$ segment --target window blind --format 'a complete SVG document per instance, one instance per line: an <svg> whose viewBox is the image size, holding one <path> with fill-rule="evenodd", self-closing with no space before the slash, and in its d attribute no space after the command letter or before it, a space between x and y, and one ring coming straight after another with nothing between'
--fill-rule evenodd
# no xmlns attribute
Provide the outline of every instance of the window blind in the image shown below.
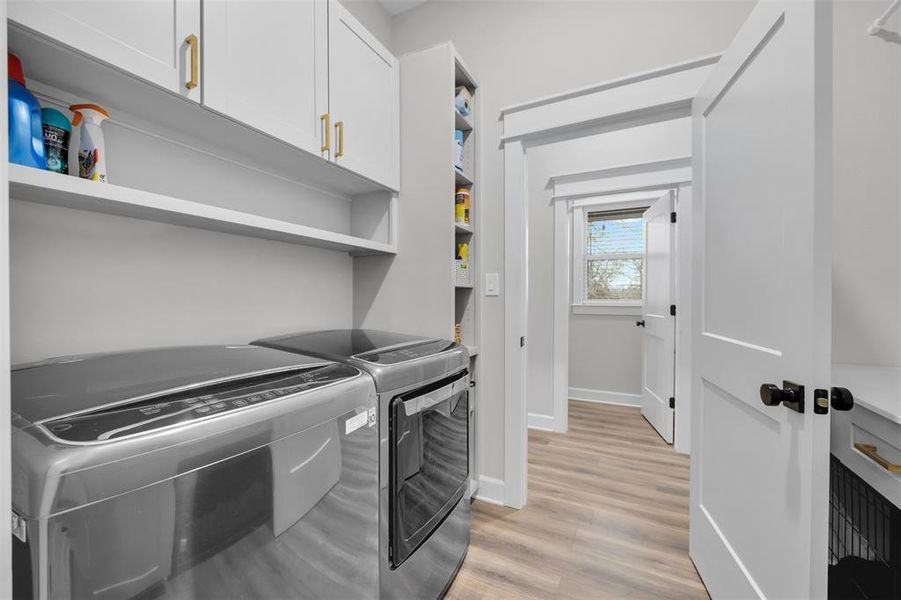
<svg viewBox="0 0 901 600"><path fill-rule="evenodd" d="M583 272L583 298L588 302L605 301L609 302L640 301L643 296L643 257L644 253L643 208L611 211L589 211L585 217L585 238Z"/></svg>
<svg viewBox="0 0 901 600"><path fill-rule="evenodd" d="M586 254L590 256L607 255L636 254L640 255L644 252L642 210L631 210L596 212L590 212L587 216Z"/></svg>

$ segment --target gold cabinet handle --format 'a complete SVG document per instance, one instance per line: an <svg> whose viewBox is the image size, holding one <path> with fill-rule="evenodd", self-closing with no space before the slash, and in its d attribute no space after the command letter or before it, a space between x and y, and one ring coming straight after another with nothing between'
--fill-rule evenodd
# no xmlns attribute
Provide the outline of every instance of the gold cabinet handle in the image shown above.
<svg viewBox="0 0 901 600"><path fill-rule="evenodd" d="M321 114L321 123L323 127L324 131L324 141L320 149L321 152L326 152L330 149L331 143L331 137L330 118L329 113Z"/></svg>
<svg viewBox="0 0 901 600"><path fill-rule="evenodd" d="M854 447L869 458L886 470L892 473L901 473L901 465L893 463L879 454L877 446L861 443L855 443Z"/></svg>
<svg viewBox="0 0 901 600"><path fill-rule="evenodd" d="M190 34L185 39L185 43L187 43L190 49L190 79L186 84L186 88L190 90L197 87L199 84L199 48L198 39L195 34Z"/></svg>
<svg viewBox="0 0 901 600"><path fill-rule="evenodd" d="M335 123L335 127L336 133L338 137L338 142L337 149L335 153L335 158L338 158L344 155L344 125L343 121L339 121Z"/></svg>

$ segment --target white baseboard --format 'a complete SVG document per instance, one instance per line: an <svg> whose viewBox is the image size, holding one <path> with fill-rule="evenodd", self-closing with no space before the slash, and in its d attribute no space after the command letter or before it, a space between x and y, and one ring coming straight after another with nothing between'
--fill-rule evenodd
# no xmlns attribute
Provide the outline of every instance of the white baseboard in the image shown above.
<svg viewBox="0 0 901 600"><path fill-rule="evenodd" d="M626 393L570 387L569 390L569 398L573 400L637 407L641 407L641 395ZM531 415L529 415L531 425Z"/></svg>
<svg viewBox="0 0 901 600"><path fill-rule="evenodd" d="M553 416L533 413L528 413L528 428L546 431L555 431L555 420Z"/></svg>
<svg viewBox="0 0 901 600"><path fill-rule="evenodd" d="M491 477L481 475L479 478L479 487L475 497L482 501L497 505L504 505L505 489L504 481Z"/></svg>

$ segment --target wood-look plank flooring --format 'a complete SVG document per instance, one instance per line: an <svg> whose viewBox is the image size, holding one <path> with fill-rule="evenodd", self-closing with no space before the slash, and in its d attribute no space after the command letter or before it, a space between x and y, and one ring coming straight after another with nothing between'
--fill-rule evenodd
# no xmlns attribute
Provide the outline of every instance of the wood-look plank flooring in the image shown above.
<svg viewBox="0 0 901 600"><path fill-rule="evenodd" d="M473 503L471 544L468 555L446 598L456 600L499 598L557 598L561 599L642 598L709 598L688 555L689 458L673 451L641 416L636 408L571 401L569 407L569 431L565 434L529 431L529 490L527 506L519 511L479 501Z"/></svg>

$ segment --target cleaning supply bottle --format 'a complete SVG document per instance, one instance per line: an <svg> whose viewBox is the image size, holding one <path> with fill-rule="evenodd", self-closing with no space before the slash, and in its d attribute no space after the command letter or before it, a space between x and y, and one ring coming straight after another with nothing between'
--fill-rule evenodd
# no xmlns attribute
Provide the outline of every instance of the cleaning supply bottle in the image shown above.
<svg viewBox="0 0 901 600"><path fill-rule="evenodd" d="M465 209L465 195L468 195L468 191L464 188L460 188L456 190L455 199L455 222L461 224L465 224L466 220Z"/></svg>
<svg viewBox="0 0 901 600"><path fill-rule="evenodd" d="M457 254L457 259L462 261L464 266L468 265L468 258L469 244L465 242L458 243Z"/></svg>
<svg viewBox="0 0 901 600"><path fill-rule="evenodd" d="M14 55L8 52L8 104L9 162L41 169L46 168L40 106L36 98L25 88L25 80L20 60Z"/></svg>
<svg viewBox="0 0 901 600"><path fill-rule="evenodd" d="M43 127L43 136L47 170L63 174L68 174L68 155L71 131L70 121L63 113L53 108L43 108L41 112Z"/></svg>
<svg viewBox="0 0 901 600"><path fill-rule="evenodd" d="M101 125L103 121L109 118L108 111L95 104L76 104L68 107L75 115L72 122L73 127L81 124L78 158L79 170L79 177L103 183L108 182L104 141Z"/></svg>

